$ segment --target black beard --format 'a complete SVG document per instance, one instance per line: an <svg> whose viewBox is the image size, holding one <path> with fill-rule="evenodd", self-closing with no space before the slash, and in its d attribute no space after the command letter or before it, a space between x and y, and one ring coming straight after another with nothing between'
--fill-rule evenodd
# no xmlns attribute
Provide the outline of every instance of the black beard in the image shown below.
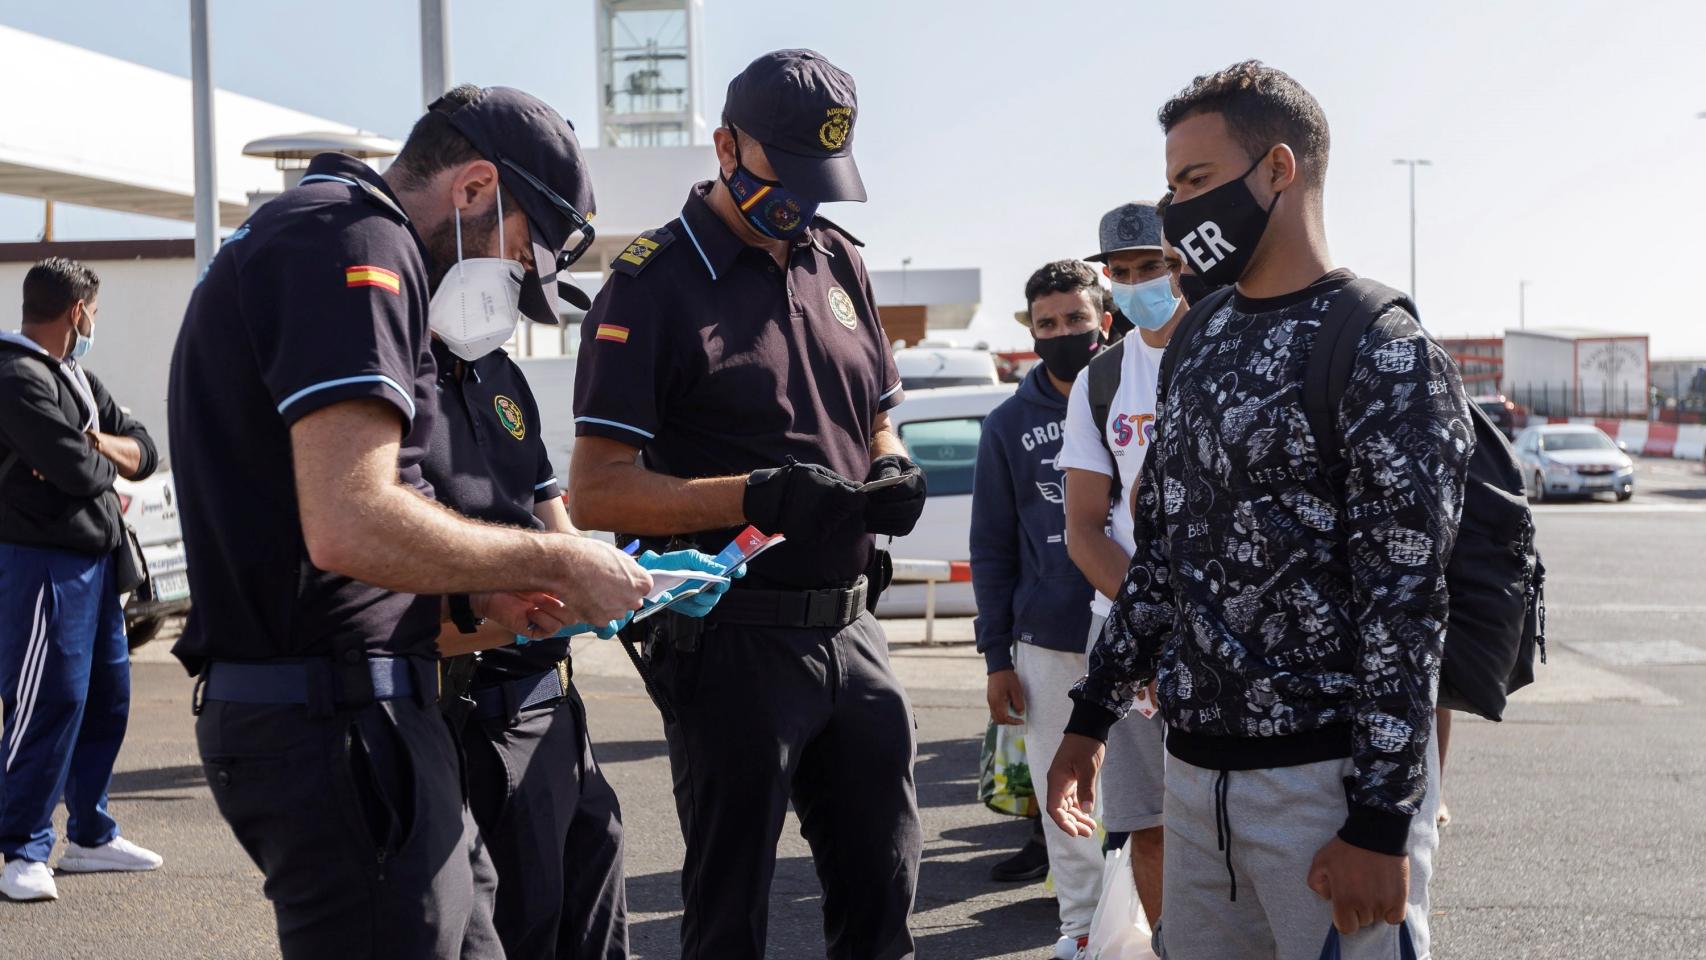
<svg viewBox="0 0 1706 960"><path fill-rule="evenodd" d="M440 283L457 261L456 226L455 221L456 215L453 211L451 215L423 237L427 250L428 261L429 291L436 291ZM489 256L495 240L498 219L495 204L482 215L463 214L462 219L462 250L464 258Z"/></svg>

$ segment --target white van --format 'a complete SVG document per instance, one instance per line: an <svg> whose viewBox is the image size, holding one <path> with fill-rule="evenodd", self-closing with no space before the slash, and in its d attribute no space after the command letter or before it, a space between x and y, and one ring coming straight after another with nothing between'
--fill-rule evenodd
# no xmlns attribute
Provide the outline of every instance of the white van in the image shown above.
<svg viewBox="0 0 1706 960"><path fill-rule="evenodd" d="M1017 385L993 383L979 386L958 386L908 391L905 401L890 412L890 417L909 455L926 473L928 500L914 532L901 538L879 538L879 544L897 559L920 560L968 561L973 477L983 420L998 405L1016 392ZM922 616L925 610L925 584L896 583L884 595L878 610L882 616ZM946 616L965 616L977 613L970 582L938 584L936 591L936 614Z"/></svg>

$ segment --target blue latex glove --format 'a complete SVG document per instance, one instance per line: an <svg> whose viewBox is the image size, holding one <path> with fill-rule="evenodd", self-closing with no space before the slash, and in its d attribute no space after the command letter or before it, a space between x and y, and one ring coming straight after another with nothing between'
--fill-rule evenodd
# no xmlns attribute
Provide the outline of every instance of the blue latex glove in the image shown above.
<svg viewBox="0 0 1706 960"><path fill-rule="evenodd" d="M600 639L610 639L616 636L617 632L629 622L633 615L632 611L618 620L611 621L603 627L597 627L584 623L577 623L565 626L556 633L544 639L567 638L585 633L593 633ZM524 635L516 635L515 646L523 646L536 641Z"/></svg>
<svg viewBox="0 0 1706 960"><path fill-rule="evenodd" d="M652 551L646 551L634 559L644 569L687 569L726 575L732 580L745 576L747 566L743 564L732 571L725 571L713 556L694 550L681 550L660 555ZM692 618L702 618L710 612L729 587L727 583L714 583L701 592L671 607L671 611ZM669 603L675 592L690 589L697 584L689 582L660 596L657 601L646 604L646 608Z"/></svg>

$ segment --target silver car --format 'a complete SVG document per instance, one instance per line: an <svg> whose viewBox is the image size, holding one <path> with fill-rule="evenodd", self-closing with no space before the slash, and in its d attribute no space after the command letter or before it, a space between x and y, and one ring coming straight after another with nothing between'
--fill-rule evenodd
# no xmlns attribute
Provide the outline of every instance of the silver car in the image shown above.
<svg viewBox="0 0 1706 960"><path fill-rule="evenodd" d="M1634 493L1634 463L1621 447L1596 426L1576 424L1550 424L1530 427L1518 434L1514 445L1523 469L1525 488L1530 498L1536 501L1557 497L1590 497L1603 493L1613 493L1619 501L1628 501Z"/></svg>

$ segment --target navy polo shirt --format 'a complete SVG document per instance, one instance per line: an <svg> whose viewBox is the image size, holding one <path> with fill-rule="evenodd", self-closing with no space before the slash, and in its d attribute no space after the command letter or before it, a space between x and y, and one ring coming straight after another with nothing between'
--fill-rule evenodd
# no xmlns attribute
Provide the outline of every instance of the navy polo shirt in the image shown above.
<svg viewBox="0 0 1706 960"><path fill-rule="evenodd" d="M562 496L543 438L537 405L521 369L501 348L470 363L457 358L435 338L430 344L438 369L436 393L437 411L421 468L440 501L461 514L487 522L542 530L543 525L534 514L536 504ZM476 685L537 673L568 656L569 640L559 639L485 651L481 655Z"/></svg>
<svg viewBox="0 0 1706 960"><path fill-rule="evenodd" d="M648 469L683 478L722 477L783 465L789 457L826 466L854 481L863 481L870 469L870 440L877 415L902 401L900 381L855 239L821 217L791 246L785 269L764 250L746 245L707 204L708 181L692 188L680 218L641 237L612 263L613 272L583 323L575 386L576 436L600 436L639 448ZM815 543L788 542L753 563L746 584L810 589L850 583L868 567L874 541L857 516ZM739 528L696 535L699 548L715 554Z"/></svg>
<svg viewBox="0 0 1706 960"><path fill-rule="evenodd" d="M168 398L172 462L195 605L174 652L194 672L205 658L248 660L341 655L357 649L371 655L434 655L441 600L390 591L319 570L310 563L300 524L289 432L292 423L323 407L360 398L380 400L399 412L403 437L397 479L431 495L416 458L432 428L435 370L427 339L428 276L421 241L384 181L365 164L345 156L325 153L312 162L300 185L265 204L226 240L192 295L173 355Z"/></svg>

